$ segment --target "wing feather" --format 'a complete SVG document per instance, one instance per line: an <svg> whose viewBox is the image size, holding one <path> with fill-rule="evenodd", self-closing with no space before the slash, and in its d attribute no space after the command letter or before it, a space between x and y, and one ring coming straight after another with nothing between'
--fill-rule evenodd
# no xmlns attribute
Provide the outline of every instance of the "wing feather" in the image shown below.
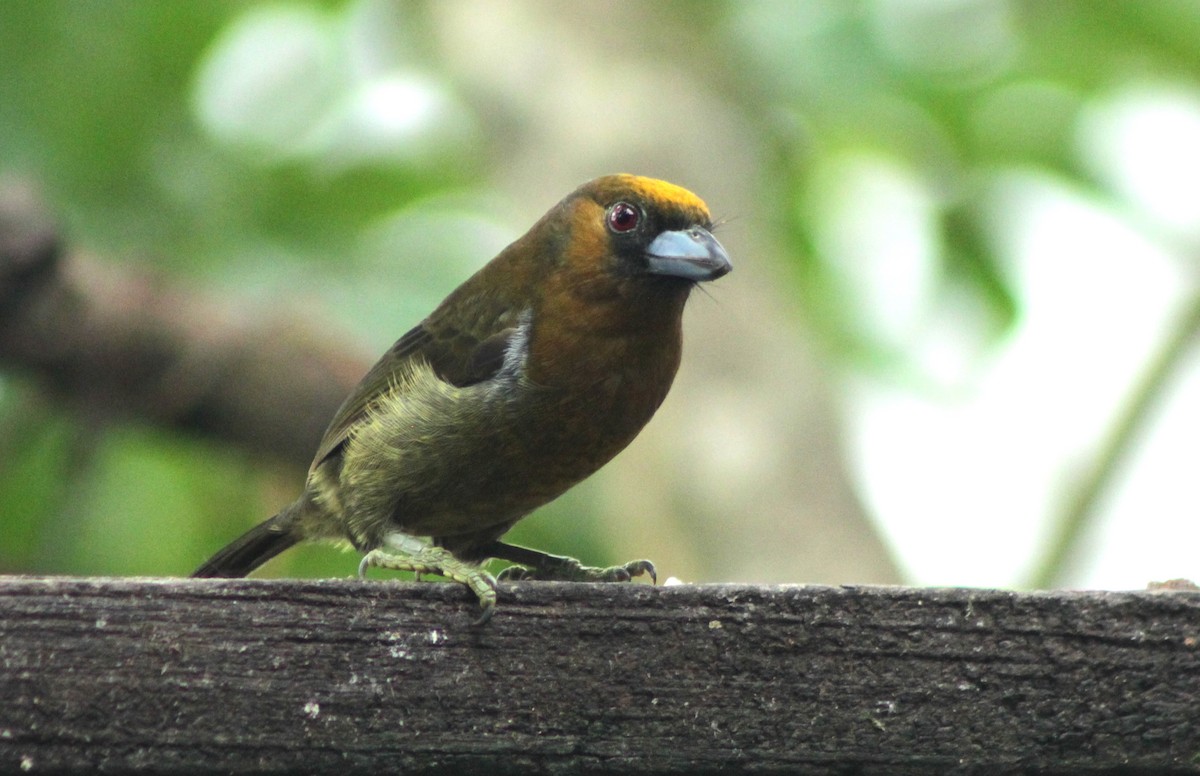
<svg viewBox="0 0 1200 776"><path fill-rule="evenodd" d="M364 418L375 403L398 382L398 375L412 367L417 360L427 363L439 378L457 387L463 387L485 381L496 375L503 365L507 351L517 331L509 310L500 308L491 316L476 317L474 331L464 330L454 326L442 307L432 316L403 335L367 373L339 408L325 434L310 467L310 473L325 460L340 451L355 425Z"/></svg>

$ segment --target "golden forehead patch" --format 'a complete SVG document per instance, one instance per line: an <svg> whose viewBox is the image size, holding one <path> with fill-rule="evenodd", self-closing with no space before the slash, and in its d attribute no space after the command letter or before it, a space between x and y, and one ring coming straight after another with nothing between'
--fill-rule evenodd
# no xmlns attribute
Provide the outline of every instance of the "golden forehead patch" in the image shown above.
<svg viewBox="0 0 1200 776"><path fill-rule="evenodd" d="M704 213L708 212L707 206L700 198L690 191L677 185L662 180L630 175L625 177L627 184L637 195L645 200L657 202L665 204L669 203L681 209L694 209Z"/></svg>
<svg viewBox="0 0 1200 776"><path fill-rule="evenodd" d="M596 179L583 186L580 190L587 190L603 204L610 204L613 198L632 195L649 205L667 211L676 211L693 214L693 217L703 220L709 219L709 212L705 203L693 193L677 185L661 180L626 174L617 174Z"/></svg>

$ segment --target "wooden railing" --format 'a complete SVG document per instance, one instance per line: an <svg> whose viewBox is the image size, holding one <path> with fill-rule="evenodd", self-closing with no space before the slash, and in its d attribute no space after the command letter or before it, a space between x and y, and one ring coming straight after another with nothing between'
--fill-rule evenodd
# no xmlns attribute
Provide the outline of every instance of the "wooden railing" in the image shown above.
<svg viewBox="0 0 1200 776"><path fill-rule="evenodd" d="M476 605L459 585L378 581L220 581L0 577L0 772L449 773L668 773L957 774L961 773L1200 774L1200 593L1024 593L954 589L538 584L501 585L498 615L485 628L471 627Z"/></svg>

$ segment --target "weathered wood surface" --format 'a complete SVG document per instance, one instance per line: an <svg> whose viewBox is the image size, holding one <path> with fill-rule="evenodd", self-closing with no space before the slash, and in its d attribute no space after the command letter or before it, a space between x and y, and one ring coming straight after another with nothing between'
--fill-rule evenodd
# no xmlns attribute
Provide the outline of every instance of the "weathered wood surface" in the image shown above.
<svg viewBox="0 0 1200 776"><path fill-rule="evenodd" d="M1200 773L1200 593L1088 593L1030 594L950 589L536 584L501 585L500 610L488 627L471 628L475 605L459 586L371 581L219 581L0 577L0 772L171 771L382 773L776 773L851 774L1028 773Z"/></svg>

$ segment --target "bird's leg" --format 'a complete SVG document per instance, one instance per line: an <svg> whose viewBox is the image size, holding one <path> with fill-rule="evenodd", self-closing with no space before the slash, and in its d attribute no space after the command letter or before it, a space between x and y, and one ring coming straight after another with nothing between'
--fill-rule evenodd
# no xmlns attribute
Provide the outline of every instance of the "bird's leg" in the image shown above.
<svg viewBox="0 0 1200 776"><path fill-rule="evenodd" d="M452 581L464 584L477 596L482 611L475 625L485 624L493 615L496 603L495 578L478 564L459 559L444 548L430 544L410 535L392 532L385 537L383 547L373 549L362 558L358 568L359 577L363 578L368 568L375 567L414 572L417 576L428 573L438 574Z"/></svg>
<svg viewBox="0 0 1200 776"><path fill-rule="evenodd" d="M574 558L553 555L539 551L495 541L488 549L488 556L520 564L505 569L499 576L503 581L536 580L601 582L626 582L637 576L648 575L653 583L657 581L656 570L652 562L644 559L632 561L623 565L604 568L584 566Z"/></svg>

